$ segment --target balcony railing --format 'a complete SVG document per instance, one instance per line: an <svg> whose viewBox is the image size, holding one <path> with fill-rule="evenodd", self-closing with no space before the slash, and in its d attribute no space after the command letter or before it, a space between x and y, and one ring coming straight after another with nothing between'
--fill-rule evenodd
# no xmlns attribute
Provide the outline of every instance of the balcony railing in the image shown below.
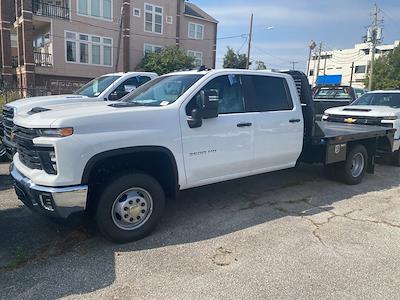
<svg viewBox="0 0 400 300"><path fill-rule="evenodd" d="M49 67L53 66L52 55L53 54L48 53L34 52L34 62L36 66Z"/></svg>
<svg viewBox="0 0 400 300"><path fill-rule="evenodd" d="M70 17L70 9L67 7L62 6L53 4L50 4L42 0L32 0L33 12L34 14L42 16L46 16L54 18L63 19L69 19Z"/></svg>

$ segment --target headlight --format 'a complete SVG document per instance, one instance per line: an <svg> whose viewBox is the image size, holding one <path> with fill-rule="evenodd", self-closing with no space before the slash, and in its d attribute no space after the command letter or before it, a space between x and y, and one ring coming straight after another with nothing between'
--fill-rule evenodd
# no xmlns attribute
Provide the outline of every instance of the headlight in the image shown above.
<svg viewBox="0 0 400 300"><path fill-rule="evenodd" d="M383 117L382 121L383 120L396 120L399 118L396 116L386 116L388 117Z"/></svg>
<svg viewBox="0 0 400 300"><path fill-rule="evenodd" d="M325 114L322 116L322 120L327 120L328 119L330 115L329 114Z"/></svg>
<svg viewBox="0 0 400 300"><path fill-rule="evenodd" d="M43 137L67 137L72 135L74 131L72 127L65 127L67 128L48 129L39 129L39 135Z"/></svg>

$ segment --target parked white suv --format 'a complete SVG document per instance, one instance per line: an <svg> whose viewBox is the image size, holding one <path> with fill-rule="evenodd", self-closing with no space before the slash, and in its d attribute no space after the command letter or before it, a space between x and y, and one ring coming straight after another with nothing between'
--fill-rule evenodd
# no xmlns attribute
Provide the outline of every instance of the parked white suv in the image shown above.
<svg viewBox="0 0 400 300"><path fill-rule="evenodd" d="M74 213L85 211L93 214L101 233L109 239L120 242L132 241L148 234L161 217L167 198L174 198L180 190L271 171L294 167L298 160L325 164L335 178L350 184L360 183L366 172L373 172L377 139L387 139L388 145L392 142L393 130L379 127L343 129L336 125L332 128L314 122L313 100L306 75L296 71L292 74L270 73L263 71L225 70L179 72L162 76L140 87L120 102L53 105L49 105L31 112L16 115L14 132L17 149L11 171L18 197L29 207L52 217L67 217Z"/></svg>
<svg viewBox="0 0 400 300"><path fill-rule="evenodd" d="M74 103L78 104L84 102L102 101L106 100L113 101L119 100L138 87L151 80L159 76L155 73L147 72L129 72L125 73L113 73L104 75L94 79L72 94L62 95L56 95L37 97L26 98L11 102L3 107L3 118L4 132L3 143L7 151L7 154L11 160L16 145L11 140L12 129L14 126L13 119L15 114L20 113L28 112L42 106L67 103Z"/></svg>
<svg viewBox="0 0 400 300"><path fill-rule="evenodd" d="M382 126L396 129L392 151L393 151L393 163L400 166L400 90L388 90L386 91L375 91L365 94L356 100L351 105L333 108L326 110L322 119L324 121L345 123L373 125L378 126Z"/></svg>

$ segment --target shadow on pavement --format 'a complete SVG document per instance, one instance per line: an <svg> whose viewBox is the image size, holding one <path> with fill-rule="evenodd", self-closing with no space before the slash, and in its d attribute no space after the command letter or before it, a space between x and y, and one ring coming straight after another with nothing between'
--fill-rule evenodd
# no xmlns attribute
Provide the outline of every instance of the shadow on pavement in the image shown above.
<svg viewBox="0 0 400 300"><path fill-rule="evenodd" d="M122 245L111 244L81 228L69 229L50 224L38 217L33 217L31 213L24 208L0 211L0 258L19 247L23 247L36 253L30 261L20 267L0 270L0 282L1 298L11 298L23 295L35 298L47 296L53 298L86 293L107 287L115 281L116 275L115 256L119 253L161 248L167 246L178 245L211 239L284 217L315 214L333 209L332 204L356 195L398 187L400 183L397 168L388 166L378 167L379 171L376 175L369 175L363 183L357 186L349 186L329 181L324 179L322 168L317 166L302 166L298 169L281 171L222 183L181 192L179 200L173 201L169 204L164 218L152 235L138 242ZM50 247L54 253L46 257L38 255L38 251L46 251L46 247ZM57 252L57 245L66 243L63 251ZM40 280L35 280L39 273Z"/></svg>

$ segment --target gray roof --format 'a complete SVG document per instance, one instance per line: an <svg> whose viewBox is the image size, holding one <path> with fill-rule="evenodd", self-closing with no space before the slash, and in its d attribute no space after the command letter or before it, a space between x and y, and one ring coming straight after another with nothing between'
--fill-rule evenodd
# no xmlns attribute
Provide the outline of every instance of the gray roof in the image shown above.
<svg viewBox="0 0 400 300"><path fill-rule="evenodd" d="M184 14L190 16L203 19L214 23L218 23L218 21L201 9L196 5L192 3L185 2L185 9Z"/></svg>

